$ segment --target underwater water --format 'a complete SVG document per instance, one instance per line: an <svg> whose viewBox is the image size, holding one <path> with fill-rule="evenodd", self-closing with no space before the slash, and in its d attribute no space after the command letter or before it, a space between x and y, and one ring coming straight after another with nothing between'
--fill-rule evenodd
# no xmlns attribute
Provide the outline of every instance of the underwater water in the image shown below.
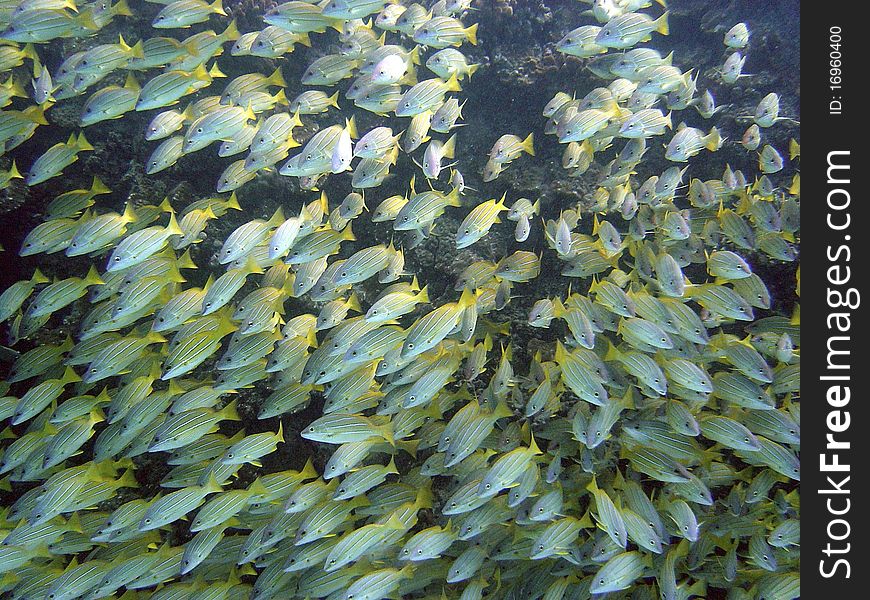
<svg viewBox="0 0 870 600"><path fill-rule="evenodd" d="M604 0L339 0L275 2L268 0L0 0L0 377L0 597L19 599L547 598L711 598L785 600L800 597L800 132L799 2Z"/></svg>

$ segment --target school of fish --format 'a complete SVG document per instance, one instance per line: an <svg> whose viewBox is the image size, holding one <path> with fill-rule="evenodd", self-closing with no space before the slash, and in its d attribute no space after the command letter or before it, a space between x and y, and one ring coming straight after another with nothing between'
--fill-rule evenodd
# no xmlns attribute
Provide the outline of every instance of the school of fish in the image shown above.
<svg viewBox="0 0 870 600"><path fill-rule="evenodd" d="M288 1L267 10L262 30L241 32L219 0L0 0L0 189L15 185L56 190L17 253L45 257L45 264L0 293L0 317L13 358L0 385L0 491L7 500L0 513L0 596L25 600L161 600L457 598L795 599L800 596L800 519L799 142L780 150L764 142L764 132L784 120L775 91L760 98L744 132L723 132L713 94L698 88L699 73L649 45L670 32L663 0L583 0L556 51L582 60L601 86L563 91L537 105L543 140L526 131L493 132L482 182L535 160L535 144L564 145L562 164L570 176L594 182L595 193L581 204L566 206L466 187L460 162L464 93L479 67L462 52L478 40L472 0L439 0L429 5L382 0ZM88 126L143 110L148 113L146 172L157 174L192 155L231 157L212 194L182 207L160 197L148 203L113 203L113 182L98 179L78 190L64 183L81 155L95 150L86 137ZM460 250L502 231L513 241L500 261L473 260L443 297L431 297L426 273L407 272L404 257L436 234L439 223ZM240 188L260 176L294 177L302 191L261 219ZM752 48L748 25L728 23L719 83L736 83ZM721 176L699 176L724 144L741 145L759 167L753 174L720 165ZM235 223L209 264L196 263L190 250L220 223ZM323 49L297 82L286 80L283 67L298 62L297 45ZM78 130L53 125L53 113L71 99L83 100ZM64 131L39 157L15 151L37 132ZM117 25L147 13L153 36L124 40ZM401 162L414 171L401 196L379 192ZM396 236L384 241L356 237L362 222L391 223ZM791 274L794 290L769 290L759 265ZM541 298L534 281L550 272L565 285L560 296ZM506 311L517 296L533 297L525 323L512 322ZM518 348L516 328L541 332L541 347ZM324 192L327 182L342 181L353 190L339 200ZM643 157L649 149L670 166L652 174ZM229 78L251 56L270 66ZM72 323L72 335L47 342L58 323ZM61 278L63 255L82 272ZM201 287L188 282L198 269L210 269ZM361 132L362 114L383 124ZM159 464L160 486L143 484ZM259 392L254 412L240 398Z"/></svg>

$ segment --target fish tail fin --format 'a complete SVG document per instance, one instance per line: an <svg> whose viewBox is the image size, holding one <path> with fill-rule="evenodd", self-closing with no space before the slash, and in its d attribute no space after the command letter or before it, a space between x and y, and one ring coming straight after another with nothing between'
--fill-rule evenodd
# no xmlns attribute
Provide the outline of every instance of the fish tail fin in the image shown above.
<svg viewBox="0 0 870 600"><path fill-rule="evenodd" d="M468 66L467 72L469 80L480 67L480 63L474 63L469 65Z"/></svg>
<svg viewBox="0 0 870 600"><path fill-rule="evenodd" d="M10 78L7 82L10 88L10 95L14 97L27 97L27 93L23 85L19 82L14 80L14 78Z"/></svg>
<svg viewBox="0 0 870 600"><path fill-rule="evenodd" d="M461 87L459 83L455 73L450 76L450 77L446 83L446 87L447 91L452 91L457 92L461 91Z"/></svg>
<svg viewBox="0 0 870 600"><path fill-rule="evenodd" d="M42 73L45 68L38 56L35 52L31 56L26 53L26 50L22 51L22 55L31 58L32 62L32 73L33 79L38 79ZM14 78L10 78L10 82L11 80L14 84ZM29 44L31 47L32 49L32 44Z"/></svg>
<svg viewBox="0 0 870 600"><path fill-rule="evenodd" d="M346 119L346 128L349 134L352 139L358 139L358 134L355 119L355 115L350 118L351 119Z"/></svg>
<svg viewBox="0 0 870 600"><path fill-rule="evenodd" d="M256 273L263 273L263 268L258 264L256 259L252 256L248 255L248 259L245 264L242 268L247 274Z"/></svg>
<svg viewBox="0 0 870 600"><path fill-rule="evenodd" d="M472 306L477 302L477 295L469 289L471 288L465 287L458 302L459 307L463 310Z"/></svg>
<svg viewBox="0 0 870 600"><path fill-rule="evenodd" d="M9 172L8 176L10 179L19 178L23 178L23 177L17 167L15 160L13 159Z"/></svg>
<svg viewBox="0 0 870 600"><path fill-rule="evenodd" d="M455 134L449 138L442 148L444 157L452 159L454 158L455 148L455 140L456 136Z"/></svg>
<svg viewBox="0 0 870 600"><path fill-rule="evenodd" d="M90 193L94 195L106 194L112 192L97 176L93 176L92 185L90 189Z"/></svg>
<svg viewBox="0 0 870 600"><path fill-rule="evenodd" d="M166 235L184 235L183 231L180 227L177 221L175 213L171 211L169 222L166 229Z"/></svg>
<svg viewBox="0 0 870 600"><path fill-rule="evenodd" d="M393 434L393 429L391 423L387 423L384 425L379 427L378 430L379 434L392 446L395 447L396 443Z"/></svg>
<svg viewBox="0 0 870 600"><path fill-rule="evenodd" d="M354 311L358 313L362 312L361 306L356 292L352 292L349 298L348 297L347 305L349 309Z"/></svg>
<svg viewBox="0 0 870 600"><path fill-rule="evenodd" d="M487 353L492 349L493 345L493 341L491 335L487 333L484 338L483 345L483 346Z"/></svg>
<svg viewBox="0 0 870 600"><path fill-rule="evenodd" d="M222 16L227 16L223 8L222 4L222 0L215 0L209 7L211 11Z"/></svg>
<svg viewBox="0 0 870 600"><path fill-rule="evenodd" d="M455 186L451 191L446 198L448 206L458 207L462 206L462 203L460 195L459 188Z"/></svg>
<svg viewBox="0 0 870 600"><path fill-rule="evenodd" d="M83 132L81 132L75 141L76 151L93 151L94 148L88 141L85 137Z"/></svg>
<svg viewBox="0 0 870 600"><path fill-rule="evenodd" d="M328 98L328 104L338 109L340 109L339 102L338 104L339 93L337 90L333 95ZM297 110L297 114L298 116L298 112Z"/></svg>
<svg viewBox="0 0 870 600"><path fill-rule="evenodd" d="M430 301L428 293L428 285L425 285L418 293L414 299L419 303L427 303Z"/></svg>
<svg viewBox="0 0 870 600"><path fill-rule="evenodd" d="M211 78L222 78L227 77L220 69L216 60L212 65L210 69L206 72L207 76Z"/></svg>
<svg viewBox="0 0 870 600"><path fill-rule="evenodd" d="M669 11L665 11L659 18L654 21L655 26L657 32L663 35L669 35L669 26L668 21Z"/></svg>
<svg viewBox="0 0 870 600"><path fill-rule="evenodd" d="M606 361L617 361L621 359L623 355L612 343L608 341L608 347L604 359Z"/></svg>
<svg viewBox="0 0 870 600"><path fill-rule="evenodd" d="M497 419L510 417L515 416L513 412L504 400L500 400L491 416L497 420Z"/></svg>
<svg viewBox="0 0 870 600"><path fill-rule="evenodd" d="M232 19L228 26L221 35L225 40L230 41L234 41L238 39L241 35L239 30L235 19Z"/></svg>
<svg viewBox="0 0 870 600"><path fill-rule="evenodd" d="M316 331L314 328L310 328L307 337L307 342L309 347L318 348L318 343L316 335Z"/></svg>
<svg viewBox="0 0 870 600"><path fill-rule="evenodd" d="M140 91L141 87L132 72L129 72L125 81L124 88L131 91Z"/></svg>
<svg viewBox="0 0 870 600"><path fill-rule="evenodd" d="M24 109L23 113L26 117L33 122L40 125L48 125L48 122L44 115L45 107L38 105L34 105Z"/></svg>
<svg viewBox="0 0 870 600"><path fill-rule="evenodd" d="M223 408L220 412L222 420L226 420L237 421L241 420L239 415L237 411L237 406L235 398Z"/></svg>
<svg viewBox="0 0 870 600"><path fill-rule="evenodd" d="M229 208L241 211L242 209L238 202L237 197L235 192L232 192L227 202L227 208Z"/></svg>
<svg viewBox="0 0 870 600"><path fill-rule="evenodd" d="M168 198L169 197L165 197L158 207L162 212L166 212L173 213L174 211Z"/></svg>
<svg viewBox="0 0 870 600"><path fill-rule="evenodd" d="M318 477L318 474L315 468L311 459L309 458L300 472L299 475L302 480L312 479Z"/></svg>
<svg viewBox="0 0 870 600"><path fill-rule="evenodd" d="M142 40L138 40L133 46L129 48L129 53L131 57L140 59L145 57L144 52L143 44Z"/></svg>
<svg viewBox="0 0 870 600"><path fill-rule="evenodd" d="M328 198L325 190L322 190L319 198L317 202L319 203L321 212L324 214L329 214L328 202ZM310 214L310 211L307 211L307 206L302 208L306 210L306 214Z"/></svg>
<svg viewBox="0 0 870 600"><path fill-rule="evenodd" d="M275 69L275 71L268 77L267 82L271 85L280 86L278 87L286 88L287 86L286 80L284 79L282 71L280 66Z"/></svg>
<svg viewBox="0 0 870 600"><path fill-rule="evenodd" d="M137 220L137 216L132 202L126 202L125 209L122 218L125 223L129 223L133 222Z"/></svg>
<svg viewBox="0 0 870 600"><path fill-rule="evenodd" d="M30 281L33 285L47 283L50 281L38 268L36 268L32 277Z"/></svg>
<svg viewBox="0 0 870 600"><path fill-rule="evenodd" d="M543 454L537 444L533 433L530 428L529 432L530 436L529 449L533 454L538 455Z"/></svg>
<svg viewBox="0 0 870 600"><path fill-rule="evenodd" d="M310 37L308 33L307 32L302 34L301 34L298 40L298 42L305 46L310 48L312 45Z"/></svg>
<svg viewBox="0 0 870 600"><path fill-rule="evenodd" d="M707 136L704 137L704 140L706 148L711 151L716 151L720 149L725 140L721 136L717 128L713 126Z"/></svg>
<svg viewBox="0 0 870 600"><path fill-rule="evenodd" d="M257 114L253 111L250 101L244 110L244 114L247 121L257 121Z"/></svg>
<svg viewBox="0 0 870 600"><path fill-rule="evenodd" d="M415 65L421 65L420 52L420 47L421 46L417 45L410 51L409 56L410 62Z"/></svg>
<svg viewBox="0 0 870 600"><path fill-rule="evenodd" d="M356 237L352 230L352 224L349 223L346 228L342 232L342 236L341 236L344 241L356 241Z"/></svg>
<svg viewBox="0 0 870 600"><path fill-rule="evenodd" d="M279 92L275 94L272 98L276 105L289 105L289 101L286 96L284 89L282 88Z"/></svg>
<svg viewBox="0 0 870 600"><path fill-rule="evenodd" d="M126 469L118 481L117 480L118 487L122 487L135 488L139 486L138 482L135 477L133 469Z"/></svg>
<svg viewBox="0 0 870 600"><path fill-rule="evenodd" d="M82 26L86 29L90 31L96 31L101 28L96 22L93 17L92 11L88 10L89 11L84 11L77 16L74 21L78 24Z"/></svg>
<svg viewBox="0 0 870 600"><path fill-rule="evenodd" d="M39 59L38 55L32 43L27 43L24 47L22 51L22 56L30 59L33 62L34 70L38 64L41 68L41 63Z"/></svg>
<svg viewBox="0 0 870 600"><path fill-rule="evenodd" d="M164 337L158 332L152 330L147 333L143 338L146 342L153 343L161 343L166 342L166 338Z"/></svg>
<svg viewBox="0 0 870 600"><path fill-rule="evenodd" d="M197 267L196 263L192 259L190 255L190 250L186 250L177 260L176 265L178 269L196 269Z"/></svg>
<svg viewBox="0 0 870 600"><path fill-rule="evenodd" d="M70 367L67 367L65 370L63 375L60 380L61 384L64 385L81 381L81 377Z"/></svg>
<svg viewBox="0 0 870 600"><path fill-rule="evenodd" d="M208 493L217 493L223 491L222 487L215 477L214 473L210 473L208 480L204 486L202 486L202 491ZM220 2L220 0L217 1Z"/></svg>
<svg viewBox="0 0 870 600"><path fill-rule="evenodd" d="M669 111L667 115L665 117L665 124L668 128L669 129L673 129L672 116L672 112Z"/></svg>
<svg viewBox="0 0 870 600"><path fill-rule="evenodd" d="M464 31L469 42L473 45L477 45L477 37L478 23L476 23L464 29Z"/></svg>
<svg viewBox="0 0 870 600"><path fill-rule="evenodd" d="M267 223L268 226L273 227L277 227L285 221L284 212L283 214L283 209L280 205L275 211L272 216Z"/></svg>
<svg viewBox="0 0 870 600"><path fill-rule="evenodd" d="M398 474L399 472L397 469L395 462L395 457L393 454L387 466L386 467L386 472L390 474Z"/></svg>
<svg viewBox="0 0 870 600"><path fill-rule="evenodd" d="M128 5L126 0L119 0L115 5L111 7L111 11L113 15L118 16L134 16Z"/></svg>
<svg viewBox="0 0 870 600"><path fill-rule="evenodd" d="M412 66L408 68L405 77L401 81L401 83L411 86L418 84L417 70Z"/></svg>
<svg viewBox="0 0 870 600"><path fill-rule="evenodd" d="M535 155L533 143L534 137L533 131L522 141L521 146L523 151L532 156Z"/></svg>

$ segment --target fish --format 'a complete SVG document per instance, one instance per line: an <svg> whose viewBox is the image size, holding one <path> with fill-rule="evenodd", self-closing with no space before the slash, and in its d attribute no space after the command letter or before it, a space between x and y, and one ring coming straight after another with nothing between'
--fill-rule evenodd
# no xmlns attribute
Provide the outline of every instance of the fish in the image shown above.
<svg viewBox="0 0 870 600"><path fill-rule="evenodd" d="M706 136L700 129L687 127L676 133L667 145L665 156L668 160L679 162L684 162L701 151L706 148L709 152L714 152L721 148L724 141L719 132L714 126Z"/></svg>
<svg viewBox="0 0 870 600"><path fill-rule="evenodd" d="M724 83L732 84L742 77L747 77L751 75L742 72L746 59L738 50L729 55L726 59L721 69L721 76Z"/></svg>
<svg viewBox="0 0 870 600"><path fill-rule="evenodd" d="M660 51L669 15L649 0L594 0L564 15L500 2L476 9L468 0L402 4L380 0L271 3L257 26L239 3L168 0L153 8L133 45L112 33L134 14L129 5L61 0L0 1L0 71L0 141L6 154L0 184L13 198L28 187L42 206L17 249L28 265L0 295L0 321L9 324L1 353L10 364L0 387L0 411L10 423L0 438L4 517L3 589L10 598L136 596L157 588L159 596L364 598L433 596L555 597L597 594L674 597L798 597L800 402L799 270L800 230L799 139L789 141L789 155L763 131L783 122L779 107L795 105L784 89L746 91L744 115L716 103L717 89L697 86L701 70L729 86L743 77L750 29L725 23L725 64L718 67L689 47ZM538 107L496 93L477 103L478 71L501 68L478 59L476 15L490 37L494 18L507 33L523 23L554 36ZM722 124L690 127L721 114L735 116L749 160L718 166ZM75 120L101 134L92 152L79 132L33 162ZM129 189L109 179L121 162L156 185ZM513 201L482 187L500 178L522 188ZM536 130L524 120L530 109L540 111L542 138L503 132ZM488 148L472 135L483 122L496 132ZM656 167L655 136L675 166ZM124 153L111 154L118 131L131 133ZM565 76L587 68L600 83ZM764 261L781 265L776 288ZM703 158L707 175L687 174ZM419 189L412 162L427 179ZM557 161L548 177L536 167ZM276 63L260 73L259 58Z"/></svg>
<svg viewBox="0 0 870 600"><path fill-rule="evenodd" d="M746 24L741 22L736 24L727 31L724 38L724 43L727 47L737 49L742 49L748 46L750 34L749 30Z"/></svg>
<svg viewBox="0 0 870 600"><path fill-rule="evenodd" d="M339 108L338 99L339 91L331 96L320 90L308 90L300 94L290 101L289 108L294 114L305 115L320 114L327 111L330 107Z"/></svg>
<svg viewBox="0 0 870 600"><path fill-rule="evenodd" d="M776 173L782 170L784 165L784 160L777 150L768 144L766 144L759 154L758 162L760 171L765 174Z"/></svg>
<svg viewBox="0 0 870 600"><path fill-rule="evenodd" d="M476 63L469 64L466 57L457 49L448 47L440 50L434 53L427 59L425 64L427 68L439 77L446 80L455 74L459 80L467 78L471 78L475 72L479 69L480 65Z"/></svg>
<svg viewBox="0 0 870 600"><path fill-rule="evenodd" d="M445 81L438 78L424 80L411 87L401 95L395 108L396 117L412 117L424 112L435 110L442 102L446 93L462 91L455 74Z"/></svg>
<svg viewBox="0 0 870 600"><path fill-rule="evenodd" d="M169 29L176 28L185 28L197 23L205 22L211 14L226 15L223 9L221 0L216 0L211 5L203 0L178 0L168 4L157 15L152 22L152 27Z"/></svg>
<svg viewBox="0 0 870 600"><path fill-rule="evenodd" d="M71 37L76 34L84 35L97 31L100 27L89 11L81 14L71 14L65 11L34 7L27 10L23 10L12 16L0 34L3 38L13 42L36 43L47 42L60 37Z"/></svg>
<svg viewBox="0 0 870 600"><path fill-rule="evenodd" d="M72 134L66 143L58 143L53 146L35 160L31 166L25 179L25 183L29 186L33 186L60 175L63 169L77 161L79 153L86 151L93 151L94 147L88 141L81 132L78 136Z"/></svg>
<svg viewBox="0 0 870 600"><path fill-rule="evenodd" d="M490 160L496 163L501 164L509 162L517 158L523 153L534 156L533 133L530 133L526 138L522 139L517 136L510 134L506 134L500 137L495 143L491 149L489 154Z"/></svg>
<svg viewBox="0 0 870 600"><path fill-rule="evenodd" d="M477 35L478 23L473 24L467 27L459 20L448 16L434 16L423 23L413 31L413 40L420 44L434 48L441 49L451 46L460 46L466 41L473 45L477 45Z"/></svg>
<svg viewBox="0 0 870 600"><path fill-rule="evenodd" d="M557 42L556 49L565 54L581 58L590 57L606 53L608 48L596 42L598 36L602 28L594 25L583 25L567 33L562 39Z"/></svg>
<svg viewBox="0 0 870 600"><path fill-rule="evenodd" d="M639 42L649 39L653 31L663 35L669 35L668 12L664 13L655 20L643 13L634 13L630 12L615 17L607 22L598 33L595 38L595 43L606 48L623 49L631 48Z"/></svg>
<svg viewBox="0 0 870 600"><path fill-rule="evenodd" d="M147 81L142 87L135 108L136 112L166 107L177 103L179 99L211 84L215 78L224 76L215 62L209 70L203 64L190 72L184 71L169 71L158 75Z"/></svg>

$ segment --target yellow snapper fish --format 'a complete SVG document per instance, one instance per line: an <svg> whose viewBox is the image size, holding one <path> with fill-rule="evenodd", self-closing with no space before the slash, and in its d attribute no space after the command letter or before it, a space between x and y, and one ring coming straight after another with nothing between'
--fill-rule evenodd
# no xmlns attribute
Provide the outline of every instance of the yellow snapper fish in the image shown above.
<svg viewBox="0 0 870 600"><path fill-rule="evenodd" d="M66 143L57 143L36 159L28 172L25 182L28 186L36 185L61 174L62 170L77 161L79 152L90 151L94 149L81 132L78 136L72 133Z"/></svg>
<svg viewBox="0 0 870 600"><path fill-rule="evenodd" d="M211 5L203 0L177 0L166 5L152 21L152 27L160 29L187 28L194 24L206 22L212 14L227 16L222 6L222 0L215 0Z"/></svg>
<svg viewBox="0 0 870 600"><path fill-rule="evenodd" d="M39 8L34 8L19 12L14 15L0 34L0 38L14 42L33 43L48 42L57 38L80 37L96 32L99 28L91 13L87 11L77 14L64 11Z"/></svg>
<svg viewBox="0 0 870 600"><path fill-rule="evenodd" d="M442 49L451 46L461 46L466 40L473 45L477 45L477 23L467 27L459 20L448 16L435 16L417 27L413 33L413 40L422 45L438 49Z"/></svg>
<svg viewBox="0 0 870 600"><path fill-rule="evenodd" d="M240 131L249 121L256 120L256 116L250 107L245 108L238 106L224 106L193 121L185 133L182 151L186 154L202 149L214 141L230 139Z"/></svg>
<svg viewBox="0 0 870 600"><path fill-rule="evenodd" d="M141 89L136 79L132 74L129 74L123 86L108 86L96 92L88 98L83 109L80 124L83 127L107 120L120 118L126 113L135 110Z"/></svg>
<svg viewBox="0 0 870 600"><path fill-rule="evenodd" d="M446 93L452 91L462 91L455 74L446 81L436 78L422 81L412 87L402 95L395 110L396 117L412 117L426 111L435 110L442 102Z"/></svg>
<svg viewBox="0 0 870 600"><path fill-rule="evenodd" d="M426 177L430 179L437 179L441 171L447 165L442 165L442 158L454 159L455 143L456 135L450 137L447 141L443 143L437 140L432 140L427 147L425 151L422 164L420 165Z"/></svg>
<svg viewBox="0 0 870 600"><path fill-rule="evenodd" d="M684 162L704 149L714 152L719 149L724 141L719 132L714 126L706 136L700 129L689 127L685 127L677 132L668 144L666 149L665 156L668 160L679 162Z"/></svg>
<svg viewBox="0 0 870 600"><path fill-rule="evenodd" d="M456 75L458 79L471 78L481 65L477 64L469 64L466 57L458 50L454 48L445 48L432 54L426 61L426 67L442 79L449 79L452 75Z"/></svg>
<svg viewBox="0 0 870 600"><path fill-rule="evenodd" d="M504 134L495 142L490 151L489 156L490 161L497 163L507 163L517 158L523 153L533 156L535 155L533 143L535 134L531 133L523 139L515 135L511 134Z"/></svg>
<svg viewBox="0 0 870 600"><path fill-rule="evenodd" d="M741 22L735 25L725 33L724 43L727 47L739 50L745 48L749 42L750 33L747 25Z"/></svg>
<svg viewBox="0 0 870 600"><path fill-rule="evenodd" d="M509 210L505 204L505 194L498 200L492 199L478 205L469 213L459 226L455 238L457 249L465 248L473 244L488 233L493 224L500 222L499 213Z"/></svg>
<svg viewBox="0 0 870 600"><path fill-rule="evenodd" d="M339 92L335 92L331 97L321 90L308 90L303 92L290 101L289 108L291 112L301 115L307 115L320 114L327 111L329 107L340 108L338 102Z"/></svg>
<svg viewBox="0 0 870 600"><path fill-rule="evenodd" d="M606 48L621 49L628 49L640 42L650 39L652 32L657 32L663 35L669 35L668 17L670 13L666 12L655 20L643 13L636 13L632 12L617 16L606 23L600 30L595 39L595 43Z"/></svg>
<svg viewBox="0 0 870 600"><path fill-rule="evenodd" d="M192 72L182 71L171 71L159 74L148 81L143 85L136 106L137 112L174 105L181 98L209 86L215 78L224 76L215 62L209 70L202 64Z"/></svg>

